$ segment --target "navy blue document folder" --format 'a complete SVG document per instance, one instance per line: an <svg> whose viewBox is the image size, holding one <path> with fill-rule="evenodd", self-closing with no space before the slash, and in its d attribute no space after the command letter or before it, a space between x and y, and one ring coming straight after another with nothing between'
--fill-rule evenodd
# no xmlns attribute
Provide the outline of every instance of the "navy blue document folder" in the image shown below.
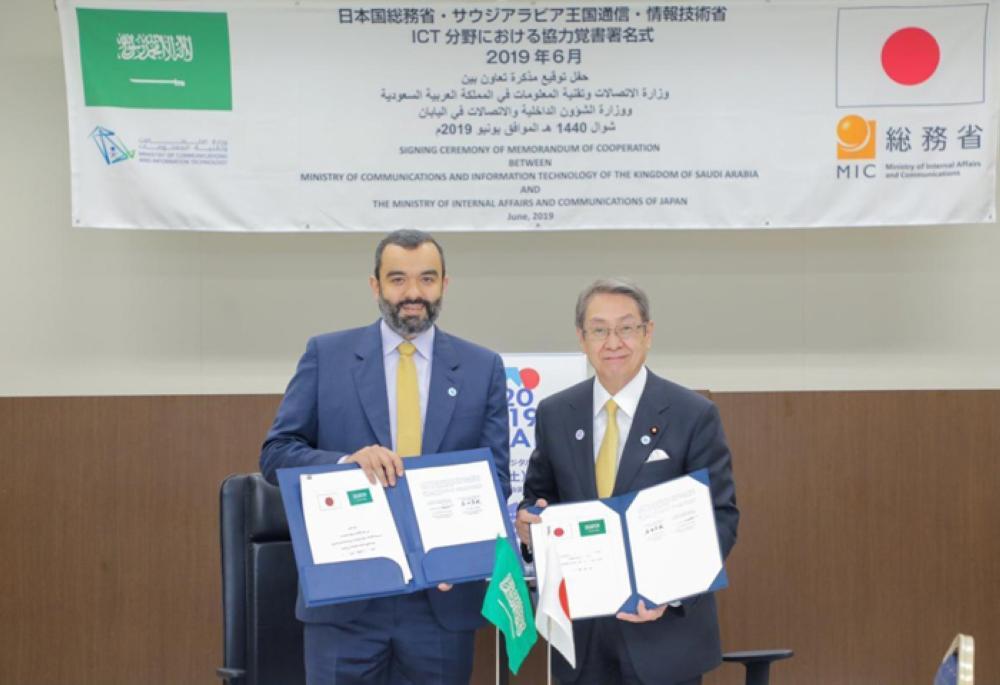
<svg viewBox="0 0 1000 685"><path fill-rule="evenodd" d="M635 570L630 539L630 533L626 516L627 511L642 489L613 497L598 500L614 511L619 515L623 535L624 553L628 567L631 595L617 610L632 613L637 613L639 599L648 609L658 605L642 593L642 588L637 586ZM723 564L718 573L711 583L703 592L713 592L727 587L728 581L725 569ZM683 478L690 477L707 486L709 485L708 469L700 469L680 477ZM536 507L529 507L529 511L538 515L542 510ZM558 503L552 507L559 507ZM688 597L677 598L683 600Z"/></svg>
<svg viewBox="0 0 1000 685"><path fill-rule="evenodd" d="M404 581L403 571L395 561L383 557L322 564L314 564L303 513L300 475L325 473L360 468L354 464L328 465L278 469L277 476L286 513L304 602L308 608L374 597L404 594L434 587L443 582L458 583L488 578L493 571L496 541L495 537L479 542L435 548L425 553L416 518L405 473L395 486L385 488L386 498L413 577L408 583ZM406 470L486 461L493 483L497 506L505 527L508 541L515 540L506 509L506 505L489 448L405 458Z"/></svg>

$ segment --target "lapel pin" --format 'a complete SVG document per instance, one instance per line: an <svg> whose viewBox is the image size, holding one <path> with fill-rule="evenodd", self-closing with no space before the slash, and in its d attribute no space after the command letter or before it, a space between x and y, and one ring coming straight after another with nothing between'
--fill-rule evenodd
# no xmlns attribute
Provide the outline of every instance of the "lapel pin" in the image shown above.
<svg viewBox="0 0 1000 685"><path fill-rule="evenodd" d="M449 387L447 392L450 397L454 397L457 396L457 389L454 387Z"/></svg>
<svg viewBox="0 0 1000 685"><path fill-rule="evenodd" d="M659 432L659 428L656 426L652 426L654 427L651 427L649 432L653 435L655 435Z"/></svg>
<svg viewBox="0 0 1000 685"><path fill-rule="evenodd" d="M583 439L585 435L585 433L583 429L578 429L575 434L575 438L579 441Z"/></svg>
<svg viewBox="0 0 1000 685"><path fill-rule="evenodd" d="M643 435L640 439L641 444L644 445L649 445L651 441L651 437L647 435Z"/></svg>

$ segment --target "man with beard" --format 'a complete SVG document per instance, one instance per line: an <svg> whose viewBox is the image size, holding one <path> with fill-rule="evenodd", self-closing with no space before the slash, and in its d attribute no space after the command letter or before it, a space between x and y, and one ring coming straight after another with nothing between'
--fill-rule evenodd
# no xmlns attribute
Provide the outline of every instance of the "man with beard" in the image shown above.
<svg viewBox="0 0 1000 685"><path fill-rule="evenodd" d="M260 459L262 473L273 484L276 468L354 462L372 481L391 488L404 473L406 456L490 447L505 497L509 495L509 443L505 374L498 354L446 333L435 326L447 282L442 247L428 234L414 230L400 230L387 235L376 247L374 274L369 281L383 318L370 326L320 335L310 339L264 443ZM299 598L295 615L304 622L304 644L307 681L310 685L411 685L468 683L471 674L474 631L483 622L480 612L486 584L474 582L409 594L307 609Z"/></svg>

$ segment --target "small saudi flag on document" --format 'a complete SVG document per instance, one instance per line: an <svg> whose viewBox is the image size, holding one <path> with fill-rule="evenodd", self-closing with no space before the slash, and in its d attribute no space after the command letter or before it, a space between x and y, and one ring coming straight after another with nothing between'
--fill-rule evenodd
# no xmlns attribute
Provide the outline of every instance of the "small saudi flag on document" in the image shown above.
<svg viewBox="0 0 1000 685"><path fill-rule="evenodd" d="M505 538L497 536L495 550L495 564L482 608L482 615L495 625L505 635L509 668L515 675L537 639L537 635L528 591L523 575L521 565L510 544Z"/></svg>

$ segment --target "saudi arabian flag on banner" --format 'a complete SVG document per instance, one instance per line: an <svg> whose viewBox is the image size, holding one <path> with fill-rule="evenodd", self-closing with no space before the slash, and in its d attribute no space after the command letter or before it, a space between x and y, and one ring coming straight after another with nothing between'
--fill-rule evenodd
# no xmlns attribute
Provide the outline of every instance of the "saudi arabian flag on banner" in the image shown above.
<svg viewBox="0 0 1000 685"><path fill-rule="evenodd" d="M87 106L103 106L157 109L232 110L232 98L228 22L226 13L212 12L114 10L77 8L77 15L85 102Z"/></svg>
<svg viewBox="0 0 1000 685"><path fill-rule="evenodd" d="M482 608L482 614L505 635L509 669L516 675L519 668L537 639L537 635L527 587L523 575L521 565L510 544L505 538L497 536L495 551L495 563L492 575Z"/></svg>

